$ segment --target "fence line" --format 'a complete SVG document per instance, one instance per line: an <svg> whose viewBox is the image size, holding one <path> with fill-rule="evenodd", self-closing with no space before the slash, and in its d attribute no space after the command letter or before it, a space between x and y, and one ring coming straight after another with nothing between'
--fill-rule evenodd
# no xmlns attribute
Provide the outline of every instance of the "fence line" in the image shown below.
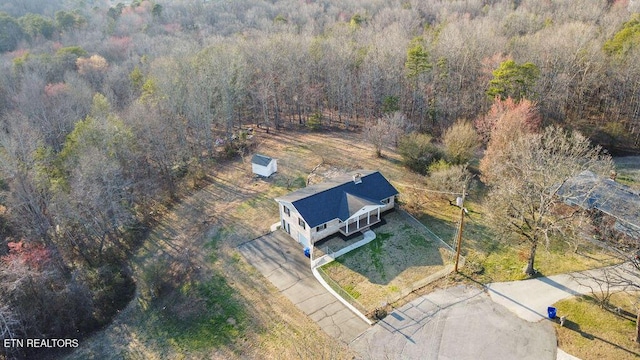
<svg viewBox="0 0 640 360"><path fill-rule="evenodd" d="M350 294L345 290L327 274L321 267L317 267L316 269L320 275L329 286L340 296L346 301L350 303L354 307L362 314L366 314L368 313L367 309Z"/></svg>
<svg viewBox="0 0 640 360"><path fill-rule="evenodd" d="M366 318L365 314L370 316L376 309L368 309L358 301L348 292L343 288L322 269L323 266L335 260L336 257L340 256L349 251L368 243L372 239L364 239L342 249L334 251L328 246L324 247L324 255L312 261L311 268L317 272L318 277L324 281L326 287L331 290L344 301L345 305L350 305L354 312L359 312L362 319ZM386 304L391 304L396 302L413 292L439 279L445 277L453 271L453 260L455 256L455 251L453 246L446 242L427 227L406 211L396 208L399 213L403 214L406 219L419 229L423 229L427 236L440 243L449 253L449 264L445 264L443 269L422 279L415 281L399 290L397 293L391 294L386 297ZM466 258L460 257L461 263L463 266Z"/></svg>
<svg viewBox="0 0 640 360"><path fill-rule="evenodd" d="M454 248L437 235L430 230L429 228L414 217L409 213L408 212L401 209L398 209L400 213L401 213L410 218L414 223L418 225L432 236L437 240L439 241L452 251L455 251Z"/></svg>
<svg viewBox="0 0 640 360"><path fill-rule="evenodd" d="M387 304L392 304L404 298L415 291L420 289L433 282L445 277L454 271L454 267L452 264L448 264L443 269L424 278L411 283L410 285L403 288L398 292L395 295L391 294L387 296L386 301Z"/></svg>

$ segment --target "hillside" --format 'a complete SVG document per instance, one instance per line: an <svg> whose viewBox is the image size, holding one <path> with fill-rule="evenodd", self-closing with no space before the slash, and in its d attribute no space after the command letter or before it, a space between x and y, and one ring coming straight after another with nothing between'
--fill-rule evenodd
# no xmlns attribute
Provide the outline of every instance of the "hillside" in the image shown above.
<svg viewBox="0 0 640 360"><path fill-rule="evenodd" d="M299 356L299 343L338 358L349 354L282 301L261 305L257 294L274 292L254 278L233 250L239 243L263 233L277 218L273 197L340 171L366 167L378 169L404 189L407 207L418 212L434 202L417 191L427 180L415 173L441 172L438 187L462 186L450 178L462 174L482 181L472 203L480 209L501 181L488 182L489 171L506 162L499 156L487 167L492 152L490 138L500 123L516 119L535 136L556 125L557 133L576 130L587 137L572 136L588 149L595 143L608 151L591 155L610 165L608 155L640 154L640 28L640 2L600 0L538 1L485 0L309 1L290 0L202 1L7 0L0 2L0 320L0 339L49 339L75 337L83 341L82 351L126 353L118 333L135 345L131 357L162 357L163 350L200 355L215 348L220 357L277 353L283 341L288 355ZM280 158L282 169L275 179L261 182L248 175L247 161L256 150ZM0 357L23 358L42 356L38 348L2 347ZM452 208L445 202L432 225L451 235ZM634 171L621 164L620 181L637 187ZM206 325L209 320L224 330L218 336ZM488 238L484 224L477 225L481 237ZM516 257L526 257L526 250L517 249ZM593 164L578 158L573 165ZM97 346L83 345L87 337ZM159 311L166 305L173 315ZM433 214L420 219L429 223Z"/></svg>
<svg viewBox="0 0 640 360"><path fill-rule="evenodd" d="M279 172L271 179L259 179L252 174L249 161L233 160L209 173L198 188L188 192L180 202L158 214L157 223L132 261L138 291L134 300L116 316L114 322L85 341L68 359L142 357L149 359L185 357L190 358L291 358L350 358L350 351L342 344L331 338L241 258L236 246L266 232L271 224L278 221L277 205L273 197L287 192L286 184L291 183L295 189L315 167L318 174L362 168L378 169L394 181L415 182L418 178L404 170L393 157L376 159L372 148L361 141L355 132L341 132L324 134L292 132L275 134L259 133L255 139L259 144L257 151L279 158ZM162 292L155 297L149 294L150 280L167 282ZM221 309L204 305L208 300L233 305ZM210 285L209 300L201 293L191 290Z"/></svg>

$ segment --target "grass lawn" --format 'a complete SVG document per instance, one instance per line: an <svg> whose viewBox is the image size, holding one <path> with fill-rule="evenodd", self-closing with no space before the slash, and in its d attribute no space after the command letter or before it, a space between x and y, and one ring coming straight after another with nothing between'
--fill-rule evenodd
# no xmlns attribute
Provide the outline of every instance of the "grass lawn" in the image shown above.
<svg viewBox="0 0 640 360"><path fill-rule="evenodd" d="M629 186L633 187L636 189L640 189L640 156L628 156L626 157L620 157L615 159L616 169L618 174L617 181Z"/></svg>
<svg viewBox="0 0 640 360"><path fill-rule="evenodd" d="M473 196L464 205L471 211L465 219L462 244L462 254L467 260L461 272L477 281L484 283L520 280L527 278L524 271L530 248L527 243L520 244L498 240L484 222L483 215L487 210ZM544 276L597 268L617 263L616 259L605 252L599 246L588 243L580 243L576 251L575 247L559 238L555 238L548 244L541 243L536 253L535 268ZM416 194L409 191L404 199L409 202L409 206L418 219L441 238L453 246L460 213L459 209L449 204L449 199L422 193Z"/></svg>
<svg viewBox="0 0 640 360"><path fill-rule="evenodd" d="M610 360L638 359L640 355L640 345L634 342L635 328L635 317L636 311L633 305L638 295L619 293L612 296L611 305L623 308L622 315L618 315L602 308L595 303L592 298L586 296L567 299L559 302L554 305L558 310L558 315L567 314L567 320L564 327L556 325L559 347L566 352L585 360L595 359L602 360L612 359Z"/></svg>
<svg viewBox="0 0 640 360"><path fill-rule="evenodd" d="M339 257L333 262L324 266L320 269L362 305L368 313L372 312L383 304L394 303L399 300L418 287L426 285L429 279L439 273L443 276L452 270L452 251L422 228L411 223L402 213L396 211L384 214L385 224L373 229L378 237L368 244Z"/></svg>
<svg viewBox="0 0 640 360"><path fill-rule="evenodd" d="M507 244L496 243L489 252L478 249L470 249L466 251L467 263L462 272L483 283L522 280L527 278L523 271L526 264L530 249L526 246L511 246ZM616 264L619 260L606 253L596 245L581 245L576 253L569 245L556 240L551 243L549 249L544 246L538 248L536 255L535 266L541 276L545 276L586 270Z"/></svg>
<svg viewBox="0 0 640 360"><path fill-rule="evenodd" d="M169 264L165 263L166 269L159 269L160 276L147 276L147 281L152 280L167 281L166 276L178 276L182 280L173 284L175 291L170 291L158 301L154 301L147 306L141 319L150 336L156 338L163 338L167 340L166 345L172 347L172 352L179 353L203 350L212 346L217 347L232 345L244 332L247 316L245 308L226 278L221 272L214 269L206 274L195 274L187 273L181 276L186 269L176 269L180 264ZM203 250L208 254L206 261L213 265L218 259L218 244L225 234L222 230L211 238L205 245ZM193 267L198 265L186 262L185 266Z"/></svg>

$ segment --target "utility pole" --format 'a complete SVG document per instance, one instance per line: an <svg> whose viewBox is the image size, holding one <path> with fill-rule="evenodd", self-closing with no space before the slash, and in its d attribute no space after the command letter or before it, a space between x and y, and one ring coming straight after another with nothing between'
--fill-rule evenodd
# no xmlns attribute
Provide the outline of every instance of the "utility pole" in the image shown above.
<svg viewBox="0 0 640 360"><path fill-rule="evenodd" d="M464 221L464 217L465 213L464 204L466 193L466 183L465 183L462 194L461 203L459 204L460 208L460 221L457 236L456 255L454 272L458 272L459 259L460 255L461 247L462 236Z"/></svg>

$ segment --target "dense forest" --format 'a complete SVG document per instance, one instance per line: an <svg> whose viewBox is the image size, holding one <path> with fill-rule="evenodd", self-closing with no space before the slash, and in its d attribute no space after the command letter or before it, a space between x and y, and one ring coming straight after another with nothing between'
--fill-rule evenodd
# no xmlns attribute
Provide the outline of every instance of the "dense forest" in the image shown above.
<svg viewBox="0 0 640 360"><path fill-rule="evenodd" d="M365 130L387 114L401 112L414 128L438 138L456 121L480 119L497 99L526 99L535 105L543 123L578 130L613 153L640 153L640 14L640 2L631 0L442 0L366 1L346 0L146 1L121 2L102 0L6 0L0 3L0 287L0 338L55 338L88 333L105 324L131 299L134 289L125 261L147 229L155 204L175 198L182 182L196 179L222 159L244 151L245 129L253 125L271 131L311 128Z"/></svg>

